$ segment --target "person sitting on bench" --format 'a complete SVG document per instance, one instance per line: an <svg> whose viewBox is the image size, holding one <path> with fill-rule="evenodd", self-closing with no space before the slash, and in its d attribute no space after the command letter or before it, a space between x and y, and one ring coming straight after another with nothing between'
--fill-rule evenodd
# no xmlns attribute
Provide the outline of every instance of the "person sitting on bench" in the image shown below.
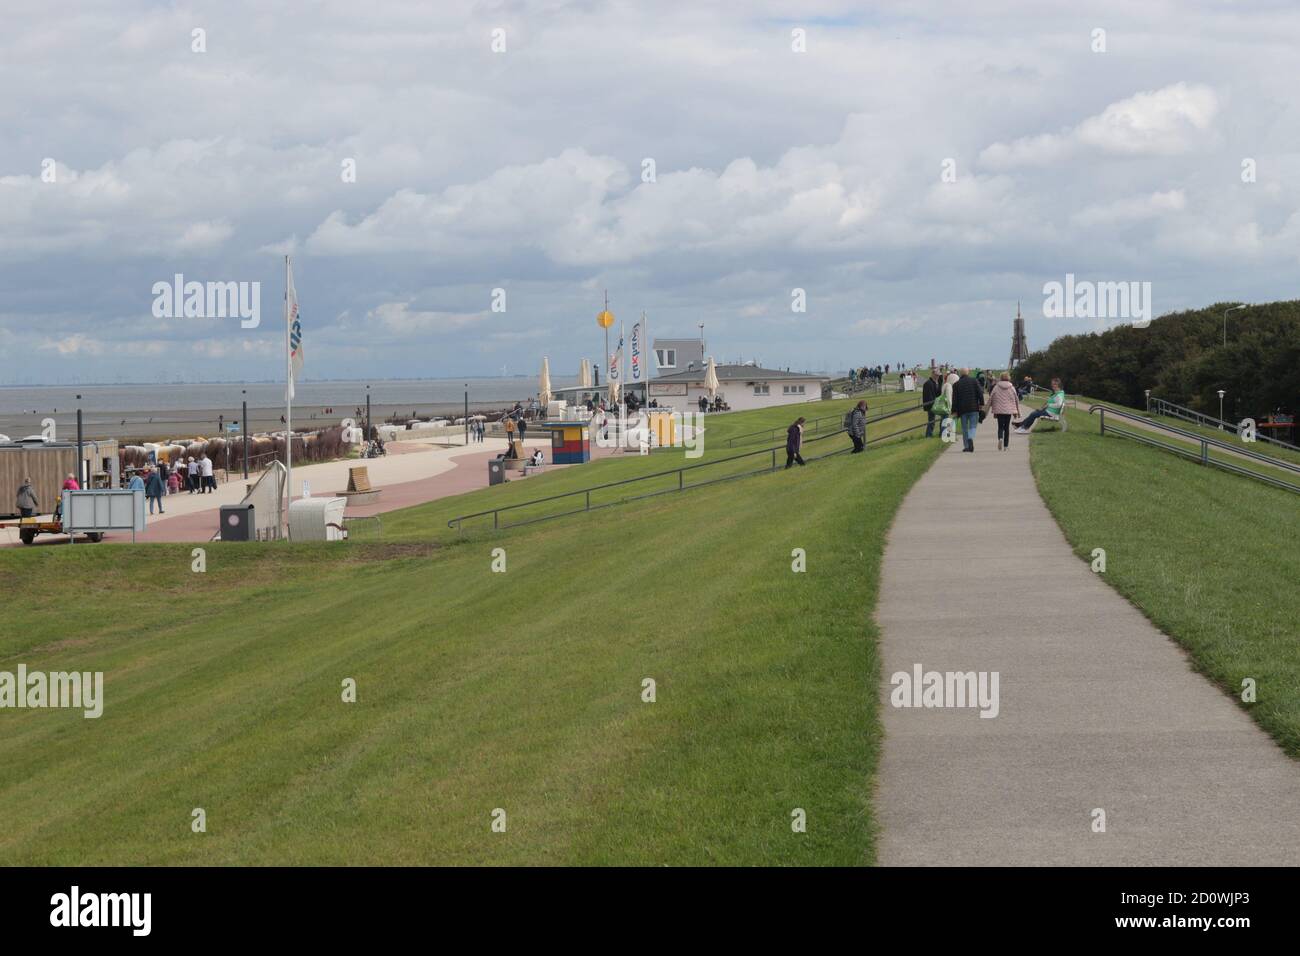
<svg viewBox="0 0 1300 956"><path fill-rule="evenodd" d="M1016 431L1020 434L1028 434L1038 419L1045 416L1058 418L1063 414L1066 397L1060 378L1051 379L1052 393L1044 407L1036 410L1019 423Z"/></svg>
<svg viewBox="0 0 1300 956"><path fill-rule="evenodd" d="M531 458L531 464L534 466L540 466L544 464L544 456L542 450L537 448Z"/></svg>

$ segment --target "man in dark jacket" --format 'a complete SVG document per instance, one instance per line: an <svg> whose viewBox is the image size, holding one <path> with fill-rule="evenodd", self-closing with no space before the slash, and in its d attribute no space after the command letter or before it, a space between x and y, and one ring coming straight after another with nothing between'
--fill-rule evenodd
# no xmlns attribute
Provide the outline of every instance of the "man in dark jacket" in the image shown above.
<svg viewBox="0 0 1300 956"><path fill-rule="evenodd" d="M867 401L859 401L848 417L847 430L853 444L853 453L861 453L865 446Z"/></svg>
<svg viewBox="0 0 1300 956"><path fill-rule="evenodd" d="M801 416L788 428L786 445L787 457L786 469L790 468L795 461L801 466L806 465L801 456L801 449L803 437L803 425L806 419Z"/></svg>
<svg viewBox="0 0 1300 956"><path fill-rule="evenodd" d="M957 382L952 387L952 413L954 418L960 418L963 432L964 452L973 452L976 429L979 422L979 413L984 403L984 392L979 383L971 377L969 368L962 368Z"/></svg>
<svg viewBox="0 0 1300 956"><path fill-rule="evenodd" d="M926 438L933 437L934 424L938 419L932 409L935 400L942 392L942 380L938 369L931 367L930 376L923 385L922 394L922 406L927 414Z"/></svg>

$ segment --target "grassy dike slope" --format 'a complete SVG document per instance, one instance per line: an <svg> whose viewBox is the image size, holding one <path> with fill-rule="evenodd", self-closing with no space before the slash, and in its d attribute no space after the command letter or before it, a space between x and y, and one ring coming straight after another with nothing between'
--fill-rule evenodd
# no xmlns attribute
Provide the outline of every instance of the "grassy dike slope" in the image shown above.
<svg viewBox="0 0 1300 956"><path fill-rule="evenodd" d="M1070 410L1070 432L1046 431L1031 438L1031 463L1041 494L1076 552L1087 561L1095 547L1106 549L1106 580L1187 650L1197 668L1240 703L1243 678L1253 678L1258 685L1258 702L1241 705L1294 757L1300 757L1300 636L1291 590L1300 576L1300 500L1292 493L1196 464L1123 438L1099 435L1096 417ZM1043 599L1050 599L1051 582L1044 582Z"/></svg>
<svg viewBox="0 0 1300 956"><path fill-rule="evenodd" d="M904 493L939 453L939 443L911 440L794 469L503 533L447 537L441 506L404 512L405 543L337 546L208 546L206 574L190 571L190 546L41 548L0 555L0 589L7 597L0 667L105 671L105 716L93 721L71 711L0 710L0 864L540 863L859 864L873 861L872 783L878 738L874 609L883 536ZM807 549L807 574L791 573L791 549ZM357 680L358 703L340 702L341 680ZM506 549L507 573L491 573L491 548ZM791 810L807 810L807 834L791 833ZM191 810L206 810L207 833L191 833ZM494 807L507 811L506 833L489 829ZM642 680L657 681L657 702L642 703Z"/></svg>

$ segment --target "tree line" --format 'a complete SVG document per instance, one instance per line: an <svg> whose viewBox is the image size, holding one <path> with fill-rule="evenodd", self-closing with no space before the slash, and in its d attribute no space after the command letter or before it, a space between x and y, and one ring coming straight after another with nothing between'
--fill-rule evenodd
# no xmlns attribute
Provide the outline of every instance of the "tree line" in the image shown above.
<svg viewBox="0 0 1300 956"><path fill-rule="evenodd" d="M1068 392L1138 408L1145 407L1144 393L1215 415L1219 413L1218 389L1225 390L1224 415L1230 420L1263 417L1278 410L1295 413L1300 402L1300 300L1246 306L1227 314L1227 342L1224 346L1224 313L1235 303L1220 303L1201 309L1169 314L1153 320L1147 328L1121 326L1098 333L1062 336L1045 349L1034 353L1016 369L1016 378L1027 374L1043 386L1052 377L1061 377Z"/></svg>

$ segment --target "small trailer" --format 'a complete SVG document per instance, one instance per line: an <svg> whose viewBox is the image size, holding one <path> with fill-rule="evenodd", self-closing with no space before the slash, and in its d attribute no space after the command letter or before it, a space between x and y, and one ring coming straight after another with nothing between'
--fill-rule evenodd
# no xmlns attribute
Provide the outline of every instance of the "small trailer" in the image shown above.
<svg viewBox="0 0 1300 956"><path fill-rule="evenodd" d="M41 534L65 534L62 518L49 518L30 517L8 522L0 522L0 528L17 528L20 541L25 545L32 545L36 537ZM102 532L88 532L86 536L90 542L99 543L104 537Z"/></svg>
<svg viewBox="0 0 1300 956"><path fill-rule="evenodd" d="M133 542L137 532L144 531L146 526L144 493L140 490L118 489L65 490L61 496L61 513L48 519L36 516L20 518L16 521L0 523L0 528L16 528L22 544L31 545L39 534L67 534L72 541L80 534L85 534L88 540L97 543L103 540L106 531L131 530Z"/></svg>

